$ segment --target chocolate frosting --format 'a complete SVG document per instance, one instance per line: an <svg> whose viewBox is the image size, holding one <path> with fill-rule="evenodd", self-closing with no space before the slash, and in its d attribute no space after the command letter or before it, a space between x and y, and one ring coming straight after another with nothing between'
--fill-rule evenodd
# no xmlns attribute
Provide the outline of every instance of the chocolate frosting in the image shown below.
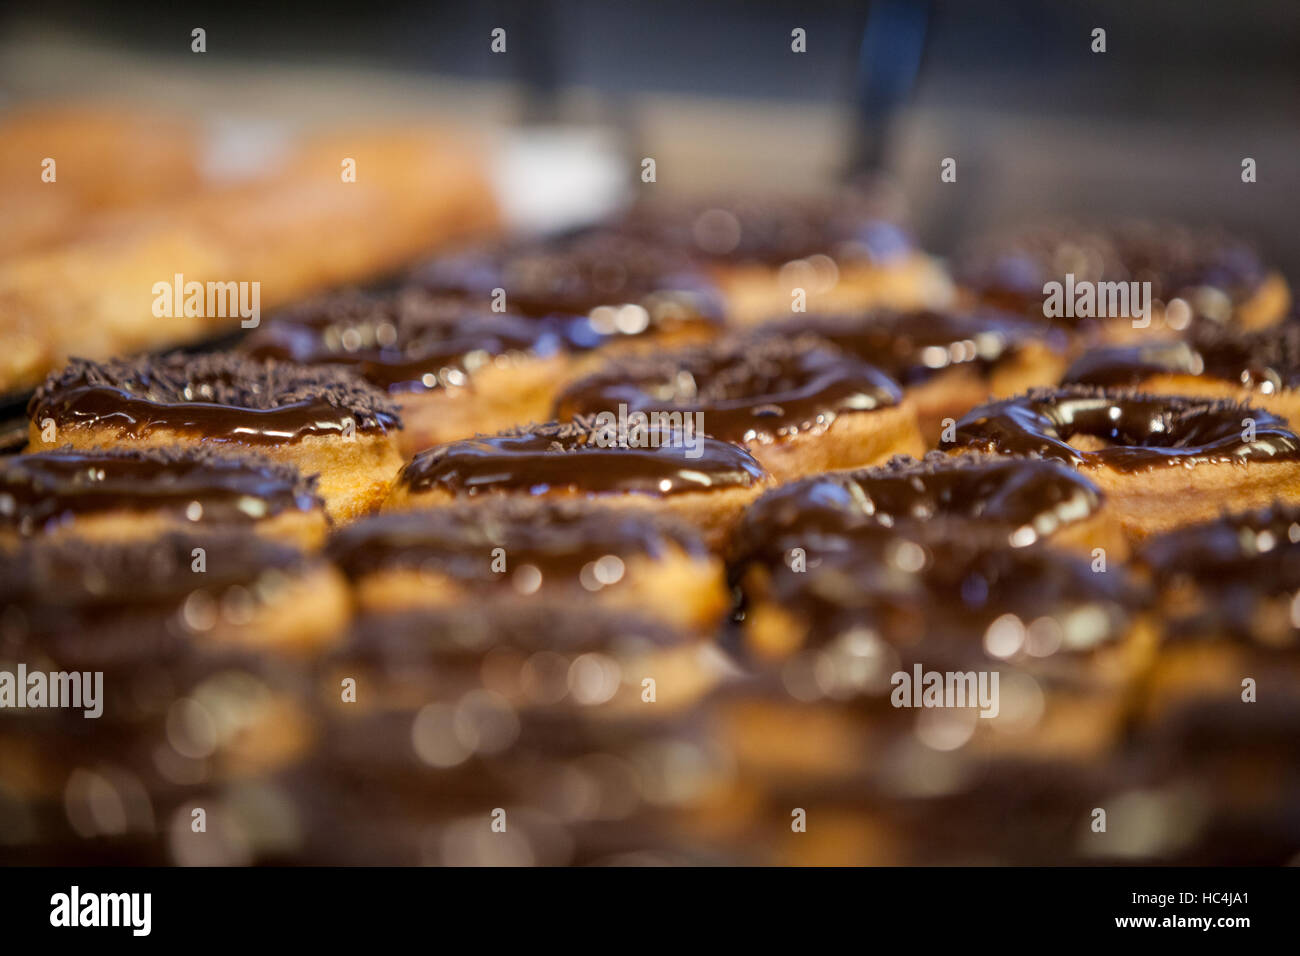
<svg viewBox="0 0 1300 956"><path fill-rule="evenodd" d="M1299 459L1300 439L1286 427L1283 420L1267 412L1231 401L1148 395L1133 390L1070 386L1057 389L1034 389L1022 396L977 407L957 423L955 445L1018 455L1036 455L1061 460L1078 467L1111 467L1128 473L1161 466ZM1068 444L1075 435L1086 435L1112 444L1097 451L1081 451ZM1254 421L1254 441L1243 438L1246 418Z"/></svg>
<svg viewBox="0 0 1300 956"><path fill-rule="evenodd" d="M1267 393L1273 393L1300 385L1300 324L1288 322L1278 326L1254 332L1202 326L1194 330L1188 341L1156 343L1137 346L1099 348L1089 351L1072 365L1065 376L1065 382L1100 385L1138 385L1149 377L1162 374L1204 376Z"/></svg>
<svg viewBox="0 0 1300 956"><path fill-rule="evenodd" d="M784 197L720 196L704 200L682 202L655 200L635 204L615 226L619 231L683 252L696 259L729 264L756 263L773 267L815 255L825 255L841 261L887 262L901 258L915 249L912 239L897 223L880 194L865 190L850 190L832 196Z"/></svg>
<svg viewBox="0 0 1300 956"><path fill-rule="evenodd" d="M1136 555L1137 563L1147 569L1159 587L1172 588L1190 584L1200 596L1194 601L1176 600L1168 610L1172 620L1166 630L1168 640L1178 641L1204 637L1228 636L1250 643L1300 650L1300 637L1290 612L1265 627L1257 611L1267 601L1284 600L1288 605L1300 586L1300 506L1278 503L1266 509L1222 517L1211 522L1178 529L1148 540Z"/></svg>
<svg viewBox="0 0 1300 956"><path fill-rule="evenodd" d="M1209 584L1231 578L1257 585L1262 591L1279 592L1300 587L1300 506L1278 503L1269 508L1233 515L1226 515L1213 521L1175 530L1153 538L1144 544L1137 557L1163 581L1192 576L1201 584ZM1275 576L1280 571L1290 572L1284 577Z"/></svg>
<svg viewBox="0 0 1300 956"><path fill-rule="evenodd" d="M635 493L660 496L719 488L748 488L764 480L767 474L751 456L735 445L695 434L689 439L701 453L697 458L687 457L680 431L662 430L647 435L647 441L661 441L660 447L601 446L600 442L612 438L608 431L588 423L574 422L564 424L554 422L447 444L418 453L399 475L398 482L415 492L441 488L455 494L473 495L496 491L525 492L536 496L553 491L575 491L583 493Z"/></svg>
<svg viewBox="0 0 1300 956"><path fill-rule="evenodd" d="M1135 386L1152 376L1164 374L1198 376L1206 371L1203 357L1187 342L1175 341L1142 344L1135 346L1110 346L1091 349L1071 364L1063 378L1063 383L1101 386Z"/></svg>
<svg viewBox="0 0 1300 956"><path fill-rule="evenodd" d="M514 314L492 312L486 308L471 308L462 300L441 297L419 288L409 286L384 296L348 291L305 303L277 316L254 332L240 348L255 358L269 358L309 364L337 364L349 367L369 382L392 393L417 392L468 386L472 372L497 356L552 355L563 346L560 331L548 323Z"/></svg>
<svg viewBox="0 0 1300 956"><path fill-rule="evenodd" d="M1055 461L974 454L953 456L934 451L921 460L901 455L882 466L812 477L767 492L748 509L738 537L741 551L755 552L766 549L770 541L816 533L833 533L847 521L868 520L887 526L936 519L966 519L976 525L966 533L973 537L989 531L989 538L1021 547L1045 538L1064 526L1090 517L1100 509L1104 495L1091 481L1066 465Z"/></svg>
<svg viewBox="0 0 1300 956"><path fill-rule="evenodd" d="M671 548L701 557L708 553L691 528L651 513L597 507L581 501L552 501L506 497L480 505L452 507L414 513L386 513L343 527L331 540L326 553L337 566L353 579L390 569L431 571L471 583L503 584L511 580L510 574L492 570L493 549L505 549L511 571L528 564L541 571L545 583L564 579L575 586L584 567L604 556L642 556L655 560L666 559Z"/></svg>
<svg viewBox="0 0 1300 956"><path fill-rule="evenodd" d="M315 477L303 478L295 468L255 455L236 457L216 454L205 448L172 448L120 448L77 451L70 448L12 457L0 463L0 524L30 534L57 523L66 517L112 510L157 511L184 516L191 522L248 522L290 511L310 511L322 507L315 490Z"/></svg>
<svg viewBox="0 0 1300 956"><path fill-rule="evenodd" d="M1012 357L1029 344L1039 344L1059 352L1066 348L1064 334L1005 311L985 308L967 312L942 312L931 310L873 312L856 315L818 315L788 319L765 329L763 333L783 338L804 331L827 339L846 352L874 364L905 385L917 384L950 367L973 367L985 374L1000 362Z"/></svg>
<svg viewBox="0 0 1300 956"><path fill-rule="evenodd" d="M721 325L723 305L720 293L708 279L680 254L606 231L592 231L558 241L474 250L438 259L417 271L413 281L434 293L468 299L487 307L495 289L505 289L507 306L526 315L551 320L572 348L592 348L618 340L694 323Z"/></svg>
<svg viewBox="0 0 1300 956"><path fill-rule="evenodd" d="M1189 229L1165 224L1135 223L1104 230L1070 223L1033 225L978 241L959 255L956 271L959 282L989 301L1042 317L1043 285L1072 273L1077 281L1125 281L1152 282L1152 301L1184 297L1196 316L1226 323L1232 306L1250 297L1266 279L1269 270L1249 243L1218 231ZM1226 298L1226 304L1215 301L1213 293Z"/></svg>
<svg viewBox="0 0 1300 956"><path fill-rule="evenodd" d="M940 519L889 526L862 519L846 521L839 530L793 531L781 535L759 559L770 575L767 601L808 624L807 648L833 647L869 633L879 638L900 657L897 663L919 662L934 670L965 669L995 662L985 646L986 631L999 619L1011 614L1027 629L1042 617L1054 622L1040 647L1022 643L1008 658L1039 659L1087 653L1122 640L1141 596L1122 572L1096 574L1087 559L1039 545L1016 549L976 539L969 524ZM790 548L805 549L807 569L796 572L786 562ZM889 694L886 680L880 694Z"/></svg>
<svg viewBox="0 0 1300 956"><path fill-rule="evenodd" d="M220 352L198 356L175 353L164 356L97 362L75 358L37 389L28 407L29 418L38 423L51 417L59 427L109 428L133 438L146 436L159 428L173 430L210 441L277 445L307 437L342 434L349 419L358 432L384 432L401 426L396 407L380 391L340 367L304 366Z"/></svg>
<svg viewBox="0 0 1300 956"><path fill-rule="evenodd" d="M768 338L745 340L616 363L567 387L556 400L555 414L558 419L617 412L622 404L631 412L675 411L703 413L703 433L726 441L768 443L804 432L827 430L839 415L897 405L902 396L899 387L878 369L843 353L816 337L804 336L796 339Z"/></svg>
<svg viewBox="0 0 1300 956"><path fill-rule="evenodd" d="M282 581L302 568L306 559L295 549L272 542L252 532L221 529L203 533L177 532L146 541L116 542L34 539L13 550L0 551L0 606L8 609L0 624L0 649L18 652L26 647L59 660L112 664L128 657L139 662L180 652L195 635L186 625L185 601L197 591L212 599L190 610L218 609L220 600L234 587L242 588L241 606L273 592ZM201 574L193 569L194 549L203 548L207 567Z"/></svg>

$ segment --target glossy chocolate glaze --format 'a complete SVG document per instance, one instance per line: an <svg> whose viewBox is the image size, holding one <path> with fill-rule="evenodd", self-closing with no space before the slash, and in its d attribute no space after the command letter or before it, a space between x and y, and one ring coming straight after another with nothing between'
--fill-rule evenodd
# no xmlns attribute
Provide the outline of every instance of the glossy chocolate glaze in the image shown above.
<svg viewBox="0 0 1300 956"><path fill-rule="evenodd" d="M875 365L906 386L922 382L944 370L956 367L972 367L985 374L1000 362L1011 358L1031 343L1060 352L1066 348L1065 334L1010 313L992 309L980 309L970 312L956 313L927 310L868 313L859 315L801 316L780 322L762 332L783 338L806 331L828 340L846 352Z"/></svg>
<svg viewBox="0 0 1300 956"><path fill-rule="evenodd" d="M1288 605L1300 586L1300 506L1276 504L1270 508L1233 515L1163 534L1146 542L1135 558L1161 587L1175 589L1190 585L1200 597L1196 601L1176 601L1168 610L1176 624L1166 628L1167 640L1176 641L1208 636L1227 636L1274 647L1300 651L1300 634L1294 622L1295 612L1286 613L1276 620L1264 622L1256 613L1264 603L1283 598Z"/></svg>
<svg viewBox="0 0 1300 956"><path fill-rule="evenodd" d="M332 780L378 790L400 815L428 823L457 810L480 815L484 806L543 806L576 824L589 816L594 802L621 796L625 815L638 806L646 787L668 793L681 791L679 774L699 774L704 768L657 757L660 748L671 747L678 757L713 759L702 747L700 722L691 714L676 715L651 706L614 714L600 712L609 696L637 694L647 658L691 644L691 638L662 624L588 605L579 610L554 603L497 605L366 615L356 620L345 642L326 660L326 673L354 675L380 697L383 707L330 709L317 758L321 770ZM437 736L441 721L455 713L456 739ZM608 773L630 762L637 768L633 775ZM636 818L622 818L618 829L637 829ZM575 771L584 785L577 794L571 785ZM662 775L678 786L663 786Z"/></svg>
<svg viewBox="0 0 1300 956"><path fill-rule="evenodd" d="M661 432L652 436L663 442L678 442L654 447L600 447L601 428L575 423L550 423L492 436L454 442L419 453L401 472L397 481L414 493L440 488L454 494L472 495L500 491L541 495L549 492L608 493L638 493L661 497L681 493L706 491L716 488L749 488L765 479L766 473L748 453L733 444L695 435L691 439L703 453L698 458L688 458L679 433Z"/></svg>
<svg viewBox="0 0 1300 956"><path fill-rule="evenodd" d="M1061 223L1034 225L978 241L960 255L955 269L960 284L979 293L984 300L1042 318L1043 285L1072 273L1077 281L1126 281L1151 282L1152 302L1181 297L1189 303L1195 316L1221 322L1229 321L1231 307L1252 295L1266 279L1269 270L1249 243L1215 230L1198 231L1175 226L1137 223L1104 229ZM1053 321L1088 322L1080 319L1062 319Z"/></svg>
<svg viewBox="0 0 1300 956"><path fill-rule="evenodd" d="M1063 383L1069 385L1118 386L1136 386L1154 375L1181 375L1198 376L1205 372L1204 358L1188 342L1172 341L1129 346L1113 346L1093 348L1071 364L1063 378Z"/></svg>
<svg viewBox="0 0 1300 956"><path fill-rule="evenodd" d="M392 393L418 392L469 386L473 372L497 356L516 357L556 354L562 346L561 334L549 324L517 315L469 308L462 300L443 298L413 286L385 296L346 292L305 303L264 324L241 345L241 350L256 358L269 358L307 364L337 364L347 366L371 383Z"/></svg>
<svg viewBox="0 0 1300 956"><path fill-rule="evenodd" d="M28 407L29 417L38 424L50 417L59 428L106 428L135 439L164 428L209 441L261 445L284 444L308 437L344 434L350 420L357 432L384 432L401 426L396 408L383 393L341 368L326 366L309 367L224 353L193 356L179 354L102 362L74 359L61 371L53 374L35 393Z"/></svg>
<svg viewBox="0 0 1300 956"><path fill-rule="evenodd" d="M873 366L842 353L815 337L806 336L795 339L765 338L728 343L710 348L688 349L656 357L617 363L566 388L556 400L555 417L562 420L608 412L615 415L622 404L631 412L702 412L703 433L727 441L768 443L803 433L829 430L838 416L897 405L903 395L897 384Z"/></svg>
<svg viewBox="0 0 1300 956"><path fill-rule="evenodd" d="M37 532L72 516L115 510L161 512L197 523L249 522L291 511L309 512L323 506L315 491L315 478L303 478L296 469L255 455L233 458L198 448L121 448L80 451L69 449L10 457L0 464L0 527L11 527L25 534Z"/></svg>
<svg viewBox="0 0 1300 956"><path fill-rule="evenodd" d="M770 541L814 533L833 533L847 521L868 520L887 526L916 521L963 519L973 524L967 535L977 537L988 531L990 538L1019 548L1049 536L1062 527L1094 515L1101 507L1104 495L1092 482L1069 466L1053 461L973 454L954 456L934 451L921 460L900 456L883 466L806 478L766 493L748 509L738 536L741 551L758 552Z"/></svg>
<svg viewBox="0 0 1300 956"><path fill-rule="evenodd" d="M723 305L719 291L681 254L609 232L596 231L552 242L472 251L440 258L416 272L414 282L436 294L463 298L487 308L497 288L505 291L507 307L526 315L551 321L571 348L587 348L691 324L721 325Z"/></svg>
<svg viewBox="0 0 1300 956"><path fill-rule="evenodd" d="M446 575L467 583L508 585L513 577L493 570L494 549L504 549L510 572L528 564L542 573L544 585L559 580L577 586L583 568L607 555L665 560L672 549L704 558L708 552L690 528L653 514L602 508L575 501L549 501L506 497L480 506L452 507L414 513L386 513L343 527L332 537L326 553L337 566L353 579L388 570L403 569Z"/></svg>
<svg viewBox="0 0 1300 956"><path fill-rule="evenodd" d="M1204 376L1269 394L1300 386L1300 324L1289 322L1256 332L1242 332L1214 327L1195 329L1187 341L1156 343L1139 346L1099 348L1089 351L1071 366L1064 379L1068 383L1103 385L1137 385L1155 374Z"/></svg>
<svg viewBox="0 0 1300 956"><path fill-rule="evenodd" d="M121 542L33 539L12 550L0 551L0 606L11 609L0 624L0 646L16 653L45 654L57 659L109 665L128 659L145 662L153 655L179 654L221 610L221 601L234 601L241 609L272 595L305 564L300 552L251 532L222 529L203 533L179 532L144 541ZM205 551L206 571L194 571L195 548Z"/></svg>
<svg viewBox="0 0 1300 956"><path fill-rule="evenodd" d="M888 526L868 519L845 520L839 529L794 530L775 539L758 562L769 571L763 600L808 625L805 647L853 654L855 643L884 641L891 664L921 662L928 668L942 670L986 666L1000 659L1046 662L1059 657L1087 653L1124 639L1139 598L1123 572L1096 574L1086 559L1040 545L1013 549L973 534L970 523L939 519ZM1020 643L995 657L989 652L988 629L1009 614L1026 630L1042 617L1051 623L1034 626L1035 637L1016 627ZM803 548L808 568L797 572L787 562L790 548ZM876 690L888 694L888 682Z"/></svg>
<svg viewBox="0 0 1300 956"><path fill-rule="evenodd" d="M1023 396L978 407L957 423L955 446L1016 455L1036 455L1061 460L1078 467L1110 467L1127 473L1163 466L1300 460L1300 439L1286 427L1283 420L1267 412L1234 402L1148 395L1130 390L1072 386L1059 389L1033 389ZM1079 434L1111 443L1096 451L1080 451L1068 443ZM1254 441L1245 440L1246 418L1254 422Z"/></svg>
<svg viewBox="0 0 1300 956"><path fill-rule="evenodd" d="M912 238L897 224L885 198L868 190L850 190L831 196L761 198L738 196L719 196L709 200L682 202L662 200L642 202L632 207L614 227L620 231L683 252L696 259L729 264L756 263L772 267L821 254L843 262L869 262L886 263L903 258L915 249Z"/></svg>

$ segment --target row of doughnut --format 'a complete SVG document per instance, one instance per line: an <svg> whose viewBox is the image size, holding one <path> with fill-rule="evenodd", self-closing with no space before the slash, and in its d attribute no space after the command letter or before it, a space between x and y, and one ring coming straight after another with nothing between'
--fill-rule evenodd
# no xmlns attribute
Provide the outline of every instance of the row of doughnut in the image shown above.
<svg viewBox="0 0 1300 956"><path fill-rule="evenodd" d="M0 461L0 671L103 673L102 715L36 705L0 711L0 846L17 860L206 863L840 863L1283 862L1298 853L1296 730L1300 725L1300 439L1292 429L1300 356L1286 283L1238 239L1168 226L1035 227L974 242L947 273L863 194L822 201L648 202L575 236L467 247L438 256L386 287L341 290L282 309L227 350L67 360L31 396L27 452ZM1067 277L1079 283L1150 282L1152 312L1045 318L1044 285ZM970 675L970 700L945 699L943 675ZM631 435L608 421L648 421Z"/></svg>

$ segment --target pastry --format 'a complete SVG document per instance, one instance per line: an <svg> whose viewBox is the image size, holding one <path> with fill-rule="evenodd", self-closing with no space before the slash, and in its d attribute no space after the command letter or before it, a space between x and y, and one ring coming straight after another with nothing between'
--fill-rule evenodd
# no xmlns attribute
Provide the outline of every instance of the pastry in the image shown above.
<svg viewBox="0 0 1300 956"><path fill-rule="evenodd" d="M305 364L335 364L347 366L376 387L385 390L400 409L404 427L398 434L399 447L405 457L434 445L545 418L560 384L572 373L573 360L561 332L550 324L513 313L502 314L410 287L385 295L346 292L305 303L282 313L249 336L239 348L254 357L287 360Z"/></svg>
<svg viewBox="0 0 1300 956"><path fill-rule="evenodd" d="M556 419L613 420L631 415L693 417L699 431L711 437L740 444L778 480L788 480L812 473L875 463L901 453L921 453L923 446L912 405L904 399L899 386L872 365L844 353L816 337L745 339L614 363L567 386L557 398L554 413Z"/></svg>
<svg viewBox="0 0 1300 956"><path fill-rule="evenodd" d="M724 303L713 283L681 254L631 238L597 230L543 243L531 242L471 248L441 256L415 271L412 281L437 295L461 298L472 308L515 311L552 324L572 349L640 350L711 339L722 327Z"/></svg>
<svg viewBox="0 0 1300 956"><path fill-rule="evenodd" d="M1300 324L1290 321L1250 333L1232 329L1201 328L1185 339L1155 341L1137 345L1116 345L1093 348L1074 361L1063 376L1063 383L1111 386L1131 386L1142 392L1232 399L1261 408L1291 422L1300 417Z"/></svg>
<svg viewBox="0 0 1300 956"><path fill-rule="evenodd" d="M1034 389L1022 396L978 407L958 422L949 450L1040 456L1065 462L1081 470L1106 494L1127 536L1135 539L1213 517L1223 509L1244 510L1278 500L1296 500L1300 495L1300 440L1276 415L1232 401L1146 394L1124 389L1073 386L1056 389Z"/></svg>
<svg viewBox="0 0 1300 956"><path fill-rule="evenodd" d="M934 261L919 250L877 192L855 189L832 195L767 198L718 197L714 200L678 201L645 201L634 206L615 226L620 231L684 253L706 264L726 294L728 316L744 326L790 315L796 306L809 313L855 311L874 306L913 308L945 304L951 293L950 281Z"/></svg>
<svg viewBox="0 0 1300 956"><path fill-rule="evenodd" d="M50 377L35 393L29 405L31 452L70 445L79 450L108 447L202 446L224 454L243 454L251 450L297 469L302 475L317 476L317 489L332 520L345 520L372 510L382 500L401 464L393 433L401 426L397 411L386 395L343 369L260 361L227 352L195 357L178 354L99 363L78 359Z"/></svg>
<svg viewBox="0 0 1300 956"><path fill-rule="evenodd" d="M1209 323L1254 330L1282 320L1291 304L1288 283L1246 242L1221 232L1150 223L1125 223L1108 229L1063 223L1033 225L977 240L957 258L956 278L966 296L1052 322L1092 337L1126 340L1187 329L1192 324ZM1149 314L1140 317L1131 284L1150 284ZM1061 301L1048 301L1054 293Z"/></svg>
<svg viewBox="0 0 1300 956"><path fill-rule="evenodd" d="M797 316L772 325L765 332L782 338L806 332L829 340L848 353L879 367L904 387L907 398L915 404L922 433L931 445L939 438L946 420L954 420L989 398L1007 397L1037 385L1055 385L1065 367L1068 341L1062 332L1007 312L985 307L964 311L877 311L838 315Z"/></svg>
<svg viewBox="0 0 1300 956"><path fill-rule="evenodd" d="M228 457L204 447L142 446L79 450L67 448L0 459L0 540L46 535L64 535L107 540L149 539L167 531L232 526L249 527L273 540L288 540L307 550L322 544L329 524L313 479L303 478L295 468L255 454Z"/></svg>
<svg viewBox="0 0 1300 956"><path fill-rule="evenodd" d="M1011 548L1022 548L1049 539L1056 546L1091 554L1102 547L1113 561L1122 559L1127 551L1122 534L1101 490L1079 471L1057 461L973 453L955 456L933 451L920 460L901 455L882 466L815 476L767 492L748 509L735 537L734 554L743 555L769 551L771 541L836 533L845 523L868 519L886 527L939 519L951 525L968 522L971 534Z"/></svg>
<svg viewBox="0 0 1300 956"><path fill-rule="evenodd" d="M179 197L94 218L71 240L0 261L0 335L8 346L0 364L0 394L32 387L73 353L97 359L203 341L255 326L272 310L330 286L382 278L425 256L440 243L490 234L495 225L495 202L481 171L480 155L462 138L382 129L341 132L302 142L250 180L218 184ZM342 163L355 159L356 181L344 181Z"/></svg>
<svg viewBox="0 0 1300 956"><path fill-rule="evenodd" d="M319 694L324 731L310 786L330 792L333 812L319 831L320 842L308 858L319 862L532 865L608 862L614 857L671 850L688 854L690 846L677 833L677 822L723 783L729 768L695 714L699 700L721 676L707 647L680 632L620 611L490 605L364 616L325 665ZM343 702L338 689L349 679L355 687L355 702ZM506 840L491 830L494 816L505 821ZM350 805L370 807L365 813L347 814Z"/></svg>
<svg viewBox="0 0 1300 956"><path fill-rule="evenodd" d="M359 606L370 611L474 605L483 599L497 605L517 600L527 605L555 602L567 607L609 608L665 620L683 629L708 635L730 606L720 563L689 528L645 511L602 507L578 501L501 497L488 503L456 505L425 511L385 513L342 528L329 543L328 556L352 579Z"/></svg>
<svg viewBox="0 0 1300 956"><path fill-rule="evenodd" d="M417 455L401 471L385 506L391 510L439 507L458 501L489 502L503 495L561 500L586 499L612 506L658 509L674 515L698 529L712 548L722 548L745 506L772 484L772 479L755 459L738 446L696 434L689 428L636 430L620 437L616 428L576 422L554 422L435 447Z"/></svg>

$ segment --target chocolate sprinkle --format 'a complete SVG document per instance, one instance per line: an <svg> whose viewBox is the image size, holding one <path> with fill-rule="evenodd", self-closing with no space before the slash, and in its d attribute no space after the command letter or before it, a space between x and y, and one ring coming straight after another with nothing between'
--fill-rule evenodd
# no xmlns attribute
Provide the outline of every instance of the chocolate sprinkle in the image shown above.
<svg viewBox="0 0 1300 956"><path fill-rule="evenodd" d="M558 419L608 412L615 415L621 405L631 412L676 411L701 413L704 433L727 441L774 441L803 432L828 429L840 414L870 411L897 404L902 398L901 388L878 369L844 353L823 339L807 335L791 338L769 337L735 339L710 347L685 349L656 356L612 363L603 370L569 385L555 401Z"/></svg>
<svg viewBox="0 0 1300 956"><path fill-rule="evenodd" d="M214 353L197 356L174 353L163 356L97 362L75 358L37 389L27 409L34 422L51 416L57 424L116 428L134 433L147 433L155 428L172 428L219 440L276 443L311 434L337 434L343 430L343 419L352 419L358 431L382 431L401 426L396 407L383 393L341 367L309 366L252 358L234 353Z"/></svg>

